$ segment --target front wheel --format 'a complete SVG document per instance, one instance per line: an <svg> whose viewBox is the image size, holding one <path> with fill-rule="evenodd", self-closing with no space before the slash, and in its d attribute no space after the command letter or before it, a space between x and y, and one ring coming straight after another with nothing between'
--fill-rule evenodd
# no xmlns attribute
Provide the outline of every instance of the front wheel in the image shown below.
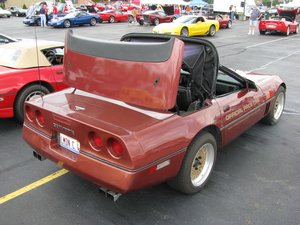
<svg viewBox="0 0 300 225"><path fill-rule="evenodd" d="M189 32L187 28L185 27L183 27L181 31L180 35L188 37L186 36L189 36Z"/></svg>
<svg viewBox="0 0 300 225"><path fill-rule="evenodd" d="M25 101L28 101L37 97L42 96L51 92L45 87L41 85L34 84L27 87L20 92L16 98L16 100L14 104L14 112L16 119L22 122L24 119L24 105Z"/></svg>
<svg viewBox="0 0 300 225"><path fill-rule="evenodd" d="M214 136L211 133L205 132L195 138L188 148L186 154L184 158L179 172L177 176L167 183L176 190L177 190L187 194L192 194L198 192L203 189L208 180L212 173L215 164L217 152L217 144Z"/></svg>
<svg viewBox="0 0 300 225"><path fill-rule="evenodd" d="M212 25L209 30L209 36L214 36L216 32L216 29L214 25Z"/></svg>
<svg viewBox="0 0 300 225"><path fill-rule="evenodd" d="M134 20L133 16L128 16L128 22L130 23L134 22Z"/></svg>
<svg viewBox="0 0 300 225"><path fill-rule="evenodd" d="M159 22L159 18L155 18L154 23L155 26L159 25L160 21Z"/></svg>
<svg viewBox="0 0 300 225"><path fill-rule="evenodd" d="M64 23L63 23L65 28L69 28L71 26L71 22L69 20L65 20Z"/></svg>
<svg viewBox="0 0 300 225"><path fill-rule="evenodd" d="M112 15L109 19L110 24L111 23L114 23L115 21L115 19Z"/></svg>
<svg viewBox="0 0 300 225"><path fill-rule="evenodd" d="M91 18L90 23L91 26L95 26L97 22L95 18Z"/></svg>
<svg viewBox="0 0 300 225"><path fill-rule="evenodd" d="M272 107L269 113L263 118L262 122L269 125L274 125L278 123L282 115L285 103L285 88L281 86L280 86L276 94L274 105Z"/></svg>
<svg viewBox="0 0 300 225"><path fill-rule="evenodd" d="M299 30L299 26L297 26L296 29L295 34L298 34Z"/></svg>
<svg viewBox="0 0 300 225"><path fill-rule="evenodd" d="M289 36L290 32L290 28L288 26L285 34L287 35L285 36Z"/></svg>

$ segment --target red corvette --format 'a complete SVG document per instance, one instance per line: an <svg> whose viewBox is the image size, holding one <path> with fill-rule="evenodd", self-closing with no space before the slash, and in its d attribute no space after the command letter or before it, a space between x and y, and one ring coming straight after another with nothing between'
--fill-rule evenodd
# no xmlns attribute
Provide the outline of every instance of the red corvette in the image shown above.
<svg viewBox="0 0 300 225"><path fill-rule="evenodd" d="M296 17L298 13L298 7L297 9L291 8L279 8L277 9L278 13L278 16L272 17L271 19L267 20L261 20L259 24L259 28L260 34L265 34L266 32L275 33L283 33L288 36L291 33L295 33L296 35L299 31L299 24L296 20Z"/></svg>
<svg viewBox="0 0 300 225"><path fill-rule="evenodd" d="M221 15L219 14L215 16L208 16L207 19L212 20L217 20L219 22L220 28L231 28L232 26L232 22L228 15Z"/></svg>
<svg viewBox="0 0 300 225"><path fill-rule="evenodd" d="M286 86L278 76L251 74L233 71L219 64L217 51L213 44L205 39L147 34L130 34L123 37L124 42L110 42L81 38L69 32L66 39L65 58L65 83L72 87L68 89L48 95L35 101L26 102L25 109L26 114L23 129L23 137L28 144L33 147L35 156L41 159L45 157L102 187L110 193L125 193L166 181L174 188L185 193L195 193L202 189L210 177L216 160L217 148L222 147L262 119L270 125L278 122L283 112Z"/></svg>
<svg viewBox="0 0 300 225"><path fill-rule="evenodd" d="M161 23L166 23L171 22L177 18L173 15L168 15L164 12L162 11L158 11L154 10L156 11L147 11L141 14L137 14L136 18L138 23L141 25L147 24L151 25L155 25L155 26Z"/></svg>
<svg viewBox="0 0 300 225"><path fill-rule="evenodd" d="M7 118L15 116L18 120L23 121L23 106L25 101L37 96L38 95L43 95L55 91L68 87L62 83L63 79L63 53L64 44L59 42L45 41L37 41L38 51L38 58L35 40L28 40L24 39L19 41L0 46L0 118Z"/></svg>
<svg viewBox="0 0 300 225"><path fill-rule="evenodd" d="M103 11L99 13L100 16L103 21L107 21L111 23L118 22L125 22L123 21L133 22L134 19L132 14L126 12L122 12L113 10L106 10L108 11Z"/></svg>

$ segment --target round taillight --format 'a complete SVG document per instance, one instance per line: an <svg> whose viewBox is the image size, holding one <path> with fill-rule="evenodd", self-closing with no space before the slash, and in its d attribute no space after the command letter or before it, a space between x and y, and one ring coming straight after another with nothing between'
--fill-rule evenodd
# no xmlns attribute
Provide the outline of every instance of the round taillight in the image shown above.
<svg viewBox="0 0 300 225"><path fill-rule="evenodd" d="M100 149L103 145L103 140L100 135L99 135L94 132L90 132L89 135L90 145L96 150L100 150Z"/></svg>
<svg viewBox="0 0 300 225"><path fill-rule="evenodd" d="M34 113L31 108L27 105L25 107L25 114L27 118L31 121L35 120L34 119Z"/></svg>
<svg viewBox="0 0 300 225"><path fill-rule="evenodd" d="M36 119L38 124L42 127L45 125L45 119L41 112L38 110L35 112Z"/></svg>
<svg viewBox="0 0 300 225"><path fill-rule="evenodd" d="M108 140L108 145L110 154L114 157L119 158L123 155L124 151L124 149L122 145L118 140L112 138Z"/></svg>

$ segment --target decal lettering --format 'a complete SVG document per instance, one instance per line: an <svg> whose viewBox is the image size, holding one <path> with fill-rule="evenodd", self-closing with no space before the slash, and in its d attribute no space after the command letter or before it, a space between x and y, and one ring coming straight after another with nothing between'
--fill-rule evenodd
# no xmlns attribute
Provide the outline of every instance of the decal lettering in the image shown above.
<svg viewBox="0 0 300 225"><path fill-rule="evenodd" d="M256 99L251 102L236 110L230 113L225 116L225 120L227 121L237 117L244 113L244 112L249 111L259 103L259 99Z"/></svg>

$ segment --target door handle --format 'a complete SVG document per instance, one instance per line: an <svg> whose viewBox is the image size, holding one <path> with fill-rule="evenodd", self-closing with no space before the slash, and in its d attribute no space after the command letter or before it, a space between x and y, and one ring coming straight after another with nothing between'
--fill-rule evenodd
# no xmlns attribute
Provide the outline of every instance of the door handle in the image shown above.
<svg viewBox="0 0 300 225"><path fill-rule="evenodd" d="M56 74L63 74L63 70L58 70L57 69Z"/></svg>

